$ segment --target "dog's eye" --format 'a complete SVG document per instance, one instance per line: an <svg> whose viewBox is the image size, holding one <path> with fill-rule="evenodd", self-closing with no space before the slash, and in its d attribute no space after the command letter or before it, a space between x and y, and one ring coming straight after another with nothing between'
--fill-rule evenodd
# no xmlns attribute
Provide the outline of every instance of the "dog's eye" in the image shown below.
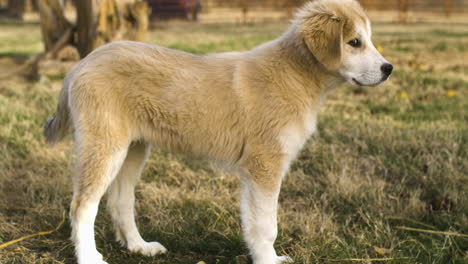
<svg viewBox="0 0 468 264"><path fill-rule="evenodd" d="M361 42L360 40L356 38L357 39L353 39L347 43L350 45L351 45L351 46L356 48L361 46Z"/></svg>

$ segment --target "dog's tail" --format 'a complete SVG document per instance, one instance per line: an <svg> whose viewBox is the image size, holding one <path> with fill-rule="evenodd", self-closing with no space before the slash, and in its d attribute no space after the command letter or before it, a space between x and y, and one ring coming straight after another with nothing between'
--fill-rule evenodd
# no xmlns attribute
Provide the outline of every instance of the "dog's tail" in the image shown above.
<svg viewBox="0 0 468 264"><path fill-rule="evenodd" d="M62 89L60 95L56 114L52 117L47 120L44 126L44 135L46 139L47 144L52 146L60 140L69 132L71 124L69 107L68 104L69 80L65 79L63 88Z"/></svg>

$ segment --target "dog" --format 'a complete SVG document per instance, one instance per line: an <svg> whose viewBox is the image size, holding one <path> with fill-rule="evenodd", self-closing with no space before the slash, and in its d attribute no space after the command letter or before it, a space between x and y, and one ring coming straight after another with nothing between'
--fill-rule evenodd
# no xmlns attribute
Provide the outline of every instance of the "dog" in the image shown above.
<svg viewBox="0 0 468 264"><path fill-rule="evenodd" d="M277 39L245 52L197 55L149 44L125 41L114 42L98 48L77 64L67 75L60 95L56 114L46 122L44 132L47 142L53 145L72 129L77 153L77 170L73 178L73 195L70 212L73 239L79 264L106 264L96 247L94 236L94 223L101 197L108 191L108 208L115 227L116 238L131 251L150 256L166 252L166 248L157 242L146 242L139 233L134 218L134 190L150 150L150 144L167 151L203 157L229 165L238 171L241 179L241 221L245 241L255 264L291 263L291 258L277 255L273 246L277 235L277 209L281 183L292 161L315 130L319 109L330 92L345 82L358 86L376 86L389 78L393 68L376 49L371 41L371 26L364 10L356 0L317 0L306 4L296 13L288 30Z"/></svg>

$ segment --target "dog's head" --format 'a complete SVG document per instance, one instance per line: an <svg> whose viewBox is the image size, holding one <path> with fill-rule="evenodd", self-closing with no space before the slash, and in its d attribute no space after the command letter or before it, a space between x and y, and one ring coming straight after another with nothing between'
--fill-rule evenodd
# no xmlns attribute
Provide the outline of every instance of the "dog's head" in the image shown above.
<svg viewBox="0 0 468 264"><path fill-rule="evenodd" d="M295 20L298 33L308 50L322 66L329 71L337 73L348 82L354 85L365 86L375 86L388 79L393 69L393 67L376 49L371 40L371 29L370 22L365 12L358 2L354 0L319 0L307 3L297 14Z"/></svg>

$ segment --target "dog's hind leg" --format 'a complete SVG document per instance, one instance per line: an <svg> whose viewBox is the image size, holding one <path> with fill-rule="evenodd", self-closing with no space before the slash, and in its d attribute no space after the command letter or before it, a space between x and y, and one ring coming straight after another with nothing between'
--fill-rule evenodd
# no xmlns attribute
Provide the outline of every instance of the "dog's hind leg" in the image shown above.
<svg viewBox="0 0 468 264"><path fill-rule="evenodd" d="M102 255L97 251L94 236L94 224L97 213L100 200L107 189L117 174L126 156L128 147L128 143L120 141L114 138L110 139L110 133L104 133L103 128L101 127L95 131L103 132L99 134L93 133L86 134L83 128L75 133L77 144L77 171L74 177L74 190L70 213L72 225L72 238L75 244L77 258L79 264L103 264L107 262L102 260Z"/></svg>
<svg viewBox="0 0 468 264"><path fill-rule="evenodd" d="M134 213L134 203L135 199L134 190L142 171L148 155L150 148L149 144L142 142L133 142L128 151L127 156L117 176L109 188L108 199L108 210L114 222L115 231L117 240L123 244L126 244L128 249L133 252L137 252L147 256L151 256L168 251L158 242L147 242L143 240L137 228Z"/></svg>

